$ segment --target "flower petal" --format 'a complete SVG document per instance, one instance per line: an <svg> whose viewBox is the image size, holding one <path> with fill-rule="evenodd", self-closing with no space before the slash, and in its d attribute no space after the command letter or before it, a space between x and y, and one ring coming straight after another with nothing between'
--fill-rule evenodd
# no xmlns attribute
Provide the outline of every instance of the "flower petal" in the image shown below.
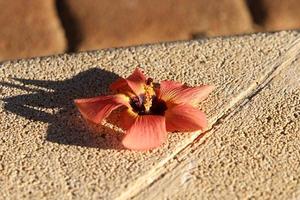
<svg viewBox="0 0 300 200"><path fill-rule="evenodd" d="M166 128L165 123L165 117L161 116L149 115L142 115L137 117L135 122L130 129L126 131L126 134L123 140L122 139L122 144L127 148L135 150L147 150L152 149L161 145L166 140L167 136Z"/></svg>
<svg viewBox="0 0 300 200"><path fill-rule="evenodd" d="M129 107L129 98L124 95L110 95L108 96L100 96L92 98L84 99L78 99L74 100L75 104L84 118L91 121L95 123L101 123L101 121L105 118L114 110L122 106L126 106Z"/></svg>
<svg viewBox="0 0 300 200"><path fill-rule="evenodd" d="M211 93L214 88L214 86L205 85L193 87L189 87L178 82L172 81L162 81L160 84L160 88L159 92L160 98L167 102L169 101L173 103L187 103L195 105L196 104L203 100Z"/></svg>
<svg viewBox="0 0 300 200"><path fill-rule="evenodd" d="M126 130L130 128L135 122L137 117L138 117L138 114L134 113L136 112L133 112L131 108L126 108L128 109L123 110L120 115L120 125L122 129Z"/></svg>
<svg viewBox="0 0 300 200"><path fill-rule="evenodd" d="M127 78L125 79L123 78L119 79L110 85L110 89L119 91L123 91L123 92L127 91L131 91L137 95L138 95L144 92L144 85L146 81L147 78L145 76L139 68L136 68L134 72Z"/></svg>
<svg viewBox="0 0 300 200"><path fill-rule="evenodd" d="M188 131L205 130L207 127L207 120L205 114L201 111L188 104L177 104L179 105L174 105L170 108L167 109L165 113L166 121L166 125L167 131Z"/></svg>

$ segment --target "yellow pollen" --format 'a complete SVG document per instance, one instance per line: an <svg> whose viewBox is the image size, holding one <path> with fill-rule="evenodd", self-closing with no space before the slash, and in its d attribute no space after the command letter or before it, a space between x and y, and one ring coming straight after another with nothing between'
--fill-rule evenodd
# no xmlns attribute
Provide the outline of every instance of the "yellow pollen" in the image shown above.
<svg viewBox="0 0 300 200"><path fill-rule="evenodd" d="M155 92L153 88L153 83L152 83L148 85L144 85L145 95L145 99L144 103L145 111L148 112L149 112L152 105L152 98L155 94Z"/></svg>

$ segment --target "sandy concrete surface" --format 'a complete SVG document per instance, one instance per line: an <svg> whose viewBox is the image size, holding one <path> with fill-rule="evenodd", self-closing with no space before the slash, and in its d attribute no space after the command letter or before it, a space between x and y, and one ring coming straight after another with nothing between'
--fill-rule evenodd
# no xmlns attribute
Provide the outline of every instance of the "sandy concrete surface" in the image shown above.
<svg viewBox="0 0 300 200"><path fill-rule="evenodd" d="M290 65L271 78L269 82L226 117L208 133L206 139L200 138L190 146L178 154L174 160L170 160L165 169L161 171L162 177L157 179L155 183L140 193L135 199L157 199L156 197L175 199L300 199L300 193L300 99L300 60L299 53L297 59Z"/></svg>
<svg viewBox="0 0 300 200"><path fill-rule="evenodd" d="M300 39L298 32L281 32L271 34L261 34L183 42L151 45L118 49L112 49L68 55L63 55L2 63L0 67L0 121L1 125L0 156L1 161L0 170L1 199L108 199L151 198L152 190L162 197L180 198L184 194L197 195L197 191L204 197L210 197L220 190L219 197L230 197L230 195L239 195L246 198L249 191L255 190L257 183L261 184L256 191L258 196L266 197L263 192L275 188L277 183L281 189L290 181L282 181L281 173L290 173L295 183L283 193L284 197L295 197L299 183L299 176L294 175L299 169L299 154L293 149L284 152L280 145L266 145L275 141L270 127L261 122L266 113L275 119L276 112L285 116L294 116L291 126L299 129L299 113L293 113L299 103L297 96L299 82L297 78L299 73L295 60L299 57ZM122 149L119 143L121 135L118 130L106 123L101 127L90 127L85 124L71 102L73 98L88 97L107 93L107 86L118 77L128 76L138 64L155 80L173 79L193 85L204 83L216 85L216 89L208 99L199 105L208 115L211 129L204 135L199 132L170 134L168 141L162 148L143 153ZM183 193L181 187L173 188L173 184L165 184L167 175L173 179L182 167L180 163L189 162L190 157L200 170L190 167L196 178L188 179L184 185L192 191ZM273 156L272 152L280 152L283 159L289 157L290 163L281 161L268 169L264 159L257 159L255 152L260 147L266 159ZM292 133L285 128L286 137L282 136L282 142L288 145L290 140L294 146L300 143L297 134L297 129ZM240 174L233 169L243 169L248 167L257 170L252 173L260 173L260 179L251 179L251 173ZM271 171L282 169L291 170L277 174L273 182L264 185L263 180L272 180ZM228 170L233 191L224 182L225 174ZM247 165L246 158L263 167L258 169ZM215 165L201 166L203 158L207 162L213 160ZM210 158L215 153L224 149L230 152ZM287 121L278 119L278 127L284 128ZM224 172L225 167L229 160L234 163ZM246 188L243 193L240 181L244 181ZM210 181L206 183L201 181L201 177L207 177ZM200 188L203 184L213 189ZM290 74L290 78L286 78L285 72ZM287 83L292 87L288 87L281 83ZM275 107L269 101L277 103ZM235 157L240 154L245 157ZM270 136L263 137L264 133Z"/></svg>

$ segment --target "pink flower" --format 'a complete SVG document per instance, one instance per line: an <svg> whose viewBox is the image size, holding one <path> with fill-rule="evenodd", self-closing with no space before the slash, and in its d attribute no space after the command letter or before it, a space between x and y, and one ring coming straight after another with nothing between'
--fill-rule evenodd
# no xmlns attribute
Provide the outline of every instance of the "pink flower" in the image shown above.
<svg viewBox="0 0 300 200"><path fill-rule="evenodd" d="M131 76L125 79L122 78L111 84L110 88L120 93L106 96L101 96L85 99L76 99L75 103L84 118L98 124L104 119L109 116L112 111L121 107L127 108L121 112L120 122L123 129L126 130L122 143L126 148L137 150L147 150L155 148L164 143L167 137L167 131L188 131L205 130L207 127L207 120L205 114L194 106L207 97L214 87L205 85L194 87L189 87L178 82L172 81L162 81L158 87L155 87L151 78L147 78L137 67Z"/></svg>

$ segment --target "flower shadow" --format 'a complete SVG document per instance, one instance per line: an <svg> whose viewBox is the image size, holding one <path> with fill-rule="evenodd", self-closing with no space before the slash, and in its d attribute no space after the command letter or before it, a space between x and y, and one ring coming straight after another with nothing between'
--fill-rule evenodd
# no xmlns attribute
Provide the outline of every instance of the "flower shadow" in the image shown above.
<svg viewBox="0 0 300 200"><path fill-rule="evenodd" d="M0 85L25 91L25 94L3 98L4 104L4 108L8 111L16 114L30 120L49 123L46 136L46 140L51 142L68 145L75 145L87 147L91 147L105 149L123 149L120 141L122 133L108 126L97 126L87 123L81 118L79 113L73 104L73 100L77 98L86 98L108 93L107 89L111 82L120 77L114 73L96 67L80 73L69 79L60 81L46 80L38 80L14 78L12 83L0 82Z"/></svg>

